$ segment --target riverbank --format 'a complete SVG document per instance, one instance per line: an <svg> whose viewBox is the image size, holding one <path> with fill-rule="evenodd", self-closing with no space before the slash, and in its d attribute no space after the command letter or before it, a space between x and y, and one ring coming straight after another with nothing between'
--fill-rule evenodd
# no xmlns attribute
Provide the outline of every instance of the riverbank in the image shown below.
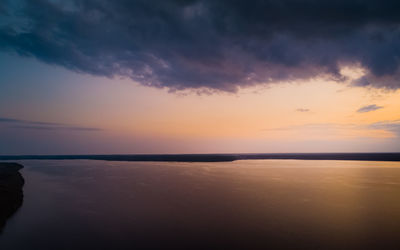
<svg viewBox="0 0 400 250"><path fill-rule="evenodd" d="M0 163L0 234L7 220L7 219L11 217L21 206L23 202L23 192L22 188L24 184L24 180L22 176L19 171L23 166L19 164L15 163Z"/></svg>

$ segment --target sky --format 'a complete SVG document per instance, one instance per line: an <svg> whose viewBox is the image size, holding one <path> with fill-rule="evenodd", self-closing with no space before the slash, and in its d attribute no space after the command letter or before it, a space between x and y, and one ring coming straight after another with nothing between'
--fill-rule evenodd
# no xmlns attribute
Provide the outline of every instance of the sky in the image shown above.
<svg viewBox="0 0 400 250"><path fill-rule="evenodd" d="M214 0L131 0L98 1L84 0L69 1L51 0L5 0L0 3L0 154L75 154L236 153L333 152L400 152L400 15L400 1L322 1L300 0L264 1Z"/></svg>

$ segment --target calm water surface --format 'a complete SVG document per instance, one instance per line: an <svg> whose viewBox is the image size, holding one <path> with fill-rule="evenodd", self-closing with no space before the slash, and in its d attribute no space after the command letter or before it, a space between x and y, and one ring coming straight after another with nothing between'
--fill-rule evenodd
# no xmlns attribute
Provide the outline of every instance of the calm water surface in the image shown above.
<svg viewBox="0 0 400 250"><path fill-rule="evenodd" d="M400 162L316 161L288 160L252 160L217 163L118 162L79 160L61 161L40 160L36 161L18 161L26 167L21 172L25 180L23 205L9 221L0 237L0 250L15 249L144 249L148 248L179 249L252 249L259 248L282 249L400 249Z"/></svg>

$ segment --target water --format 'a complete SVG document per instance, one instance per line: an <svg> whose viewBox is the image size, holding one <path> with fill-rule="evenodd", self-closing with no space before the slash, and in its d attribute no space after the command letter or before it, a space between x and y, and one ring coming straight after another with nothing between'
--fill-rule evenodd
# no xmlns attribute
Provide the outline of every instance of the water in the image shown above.
<svg viewBox="0 0 400 250"><path fill-rule="evenodd" d="M8 222L0 238L0 249L144 249L148 248L203 249L299 248L304 249L400 249L400 162L324 161L280 160L248 160L229 162L207 163L137 162L118 162L79 160L32 160L18 162L26 166L21 172L25 180L23 205Z"/></svg>

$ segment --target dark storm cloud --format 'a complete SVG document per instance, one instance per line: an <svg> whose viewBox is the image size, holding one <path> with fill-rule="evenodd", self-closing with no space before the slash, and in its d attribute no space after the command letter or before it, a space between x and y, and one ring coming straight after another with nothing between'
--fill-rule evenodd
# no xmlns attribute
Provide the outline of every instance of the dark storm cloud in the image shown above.
<svg viewBox="0 0 400 250"><path fill-rule="evenodd" d="M42 122L34 121L30 121L17 119L0 117L0 126L3 124L9 125L8 128L19 129L41 130L48 130L46 131L56 130L60 130L81 131L102 131L102 129L89 127L74 126L58 123Z"/></svg>
<svg viewBox="0 0 400 250"><path fill-rule="evenodd" d="M371 105L364 106L357 110L358 113L364 113L373 111L384 108L382 106L378 106L375 104L373 104Z"/></svg>
<svg viewBox="0 0 400 250"><path fill-rule="evenodd" d="M367 74L361 79L354 81L354 85L381 87L395 89L400 87L399 65L400 61L400 1L356 0L323 1L319 0L191 0L82 0L78 1L44 0L7 0L0 2L0 48L27 56L35 57L44 62L63 66L74 71L108 77L119 76L128 77L145 85L168 88L172 90L206 88L233 92L239 87L263 83L307 79L323 75L339 81L346 80L340 73L340 66L357 64L367 69Z"/></svg>

